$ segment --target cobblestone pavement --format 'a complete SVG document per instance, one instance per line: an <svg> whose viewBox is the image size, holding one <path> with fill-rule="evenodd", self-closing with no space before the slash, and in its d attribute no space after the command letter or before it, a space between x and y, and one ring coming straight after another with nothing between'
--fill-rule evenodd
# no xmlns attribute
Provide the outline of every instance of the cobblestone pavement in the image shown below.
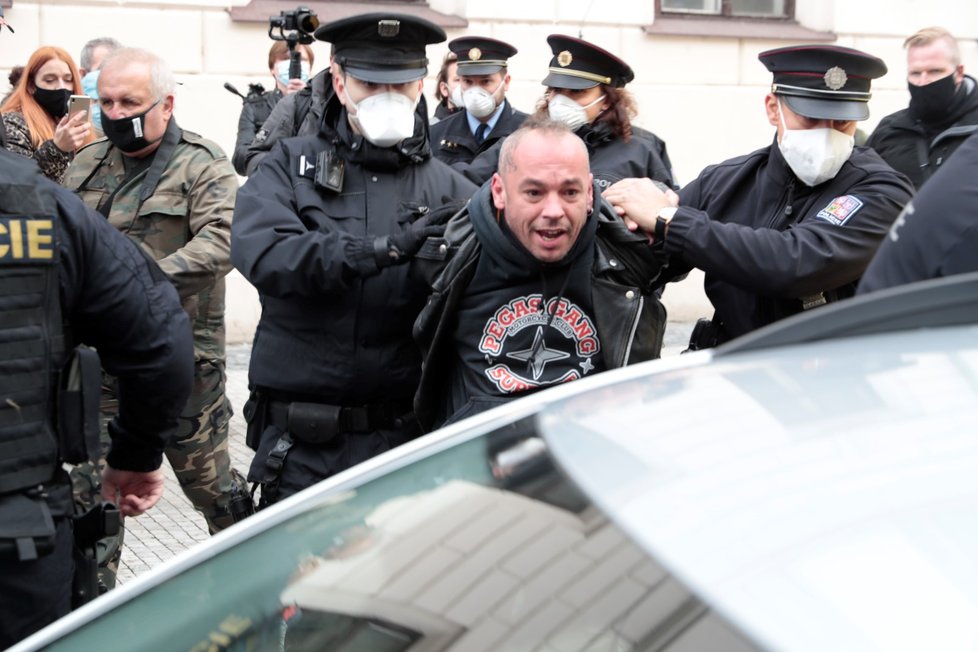
<svg viewBox="0 0 978 652"><path fill-rule="evenodd" d="M209 537L204 520L192 507L181 491L168 463L164 460L166 479L165 493L157 506L138 518L126 519L125 547L119 567L118 582L122 584ZM247 398L247 369L250 352L250 345L228 346L227 382L226 391L235 411L230 427L231 457L233 466L246 475L253 453L244 443L245 426L241 410ZM677 355L686 345L692 325L685 323L670 323L666 331L663 356Z"/></svg>

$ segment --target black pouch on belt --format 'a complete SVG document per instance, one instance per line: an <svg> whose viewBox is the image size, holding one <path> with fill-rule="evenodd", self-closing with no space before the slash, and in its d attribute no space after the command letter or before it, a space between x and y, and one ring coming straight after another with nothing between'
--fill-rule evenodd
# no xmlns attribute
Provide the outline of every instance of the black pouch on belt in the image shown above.
<svg viewBox="0 0 978 652"><path fill-rule="evenodd" d="M295 438L307 443L316 444L322 444L331 440L338 434L339 428L340 406L313 403L291 402L289 406L287 416L287 429Z"/></svg>
<svg viewBox="0 0 978 652"><path fill-rule="evenodd" d="M54 549L56 529L50 509L43 498L30 496L20 493L0 494L0 558L30 561L48 554Z"/></svg>

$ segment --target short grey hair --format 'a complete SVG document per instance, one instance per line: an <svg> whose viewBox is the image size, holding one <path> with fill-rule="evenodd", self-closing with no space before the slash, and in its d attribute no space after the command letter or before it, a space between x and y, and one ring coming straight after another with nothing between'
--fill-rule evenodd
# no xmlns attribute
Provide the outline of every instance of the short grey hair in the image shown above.
<svg viewBox="0 0 978 652"><path fill-rule="evenodd" d="M118 65L137 62L150 64L150 90L155 98L160 99L175 92L176 82L169 65L157 55L147 50L138 48L122 47L109 55L103 63L102 69L106 68L109 64Z"/></svg>
<svg viewBox="0 0 978 652"><path fill-rule="evenodd" d="M554 120L546 116L538 116L534 115L529 118L516 130L504 140L501 147L498 168L498 172L511 172L516 170L514 155L524 136L532 132L536 132L554 137L569 135L574 137L588 158L588 152L585 143L566 124Z"/></svg>
<svg viewBox="0 0 978 652"><path fill-rule="evenodd" d="M117 39L109 37L99 37L89 41L83 46L79 62L79 67L87 71L91 71L92 61L95 50L101 47L107 48L109 54L122 47L122 45Z"/></svg>

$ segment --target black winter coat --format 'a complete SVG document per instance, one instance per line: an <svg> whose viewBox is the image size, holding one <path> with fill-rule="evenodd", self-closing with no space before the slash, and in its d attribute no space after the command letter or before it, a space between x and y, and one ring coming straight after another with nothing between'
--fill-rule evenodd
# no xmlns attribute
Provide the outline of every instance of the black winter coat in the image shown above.
<svg viewBox="0 0 978 652"><path fill-rule="evenodd" d="M978 86L973 78L966 76L963 83L968 96L962 101L956 113L949 117L947 124L937 127L925 125L911 114L909 109L904 109L883 118L868 140L866 145L873 148L892 167L908 177L916 189L920 189L923 185L957 149L965 140L978 131Z"/></svg>
<svg viewBox="0 0 978 652"><path fill-rule="evenodd" d="M326 104L333 95L332 78L328 67L312 77L304 89L286 96L277 103L246 150L244 158L245 174L251 175L264 157L279 140L297 136L311 136L319 133Z"/></svg>
<svg viewBox="0 0 978 652"><path fill-rule="evenodd" d="M892 170L873 150L858 146L834 178L812 188L799 181L787 165L776 142L770 146L707 168L700 176L681 190L679 210L670 222L664 248L676 260L705 271L705 288L721 323L720 341L727 340L821 303L852 296L858 281L889 227L912 195L912 188L904 176Z"/></svg>
<svg viewBox="0 0 978 652"><path fill-rule="evenodd" d="M250 145L275 106L282 98L282 94L279 90L275 90L258 93L252 92L245 98L239 120L237 137L232 158L232 163L235 170L239 175L246 175L247 152Z"/></svg>
<svg viewBox="0 0 978 652"><path fill-rule="evenodd" d="M232 263L259 291L263 308L253 347L249 374L252 385L333 405L355 405L411 398L420 375L420 356L411 338L411 325L424 304L425 287L408 279L407 265L379 269L374 256L375 238L405 229L429 210L452 200L467 199L476 188L462 176L430 156L423 102L416 113L416 135L396 148L377 148L350 131L345 110L334 97L327 105L320 135L282 140L238 192L232 233ZM345 163L341 192L319 188L314 181L317 155L329 149Z"/></svg>
<svg viewBox="0 0 978 652"><path fill-rule="evenodd" d="M978 271L978 182L978 134L971 136L958 150L956 154L915 196L895 223L864 274L858 288L860 294L922 280Z"/></svg>

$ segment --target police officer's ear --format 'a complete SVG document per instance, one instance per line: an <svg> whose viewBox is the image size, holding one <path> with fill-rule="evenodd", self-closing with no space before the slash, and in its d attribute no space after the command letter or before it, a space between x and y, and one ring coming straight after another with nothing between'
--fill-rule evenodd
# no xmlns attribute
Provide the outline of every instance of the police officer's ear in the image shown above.
<svg viewBox="0 0 978 652"><path fill-rule="evenodd" d="M502 84L503 94L507 93L508 91L511 79L511 74L505 74L502 79Z"/></svg>
<svg viewBox="0 0 978 652"><path fill-rule="evenodd" d="M337 65L334 73L332 76L332 85L336 95L343 106L347 106L347 95L344 91L346 78L344 73L341 68Z"/></svg>
<svg viewBox="0 0 978 652"><path fill-rule="evenodd" d="M777 97L772 93L768 93L765 98L765 108L768 120L770 125L777 127L781 125L780 116L780 109Z"/></svg>

